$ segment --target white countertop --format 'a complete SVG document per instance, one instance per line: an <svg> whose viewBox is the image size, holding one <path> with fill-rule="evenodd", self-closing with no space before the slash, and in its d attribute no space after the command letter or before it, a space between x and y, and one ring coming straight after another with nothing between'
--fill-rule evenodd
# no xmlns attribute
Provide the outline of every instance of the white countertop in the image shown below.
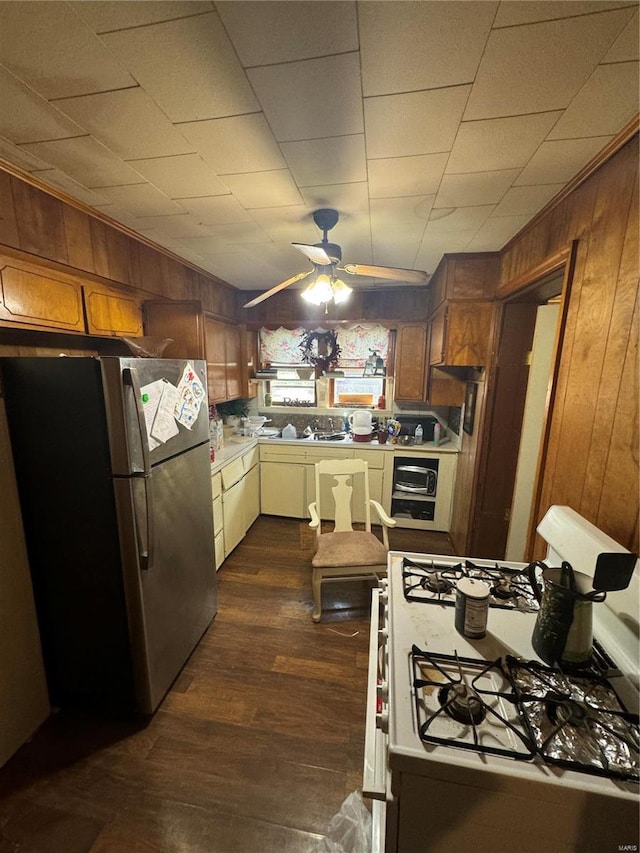
<svg viewBox="0 0 640 853"><path fill-rule="evenodd" d="M374 449L382 451L395 451L413 453L459 453L459 449L454 444L450 442L436 446L431 442L424 442L420 445L409 445L395 444L388 442L380 445L376 438L369 442L355 442L350 438L332 441L318 440L309 437L289 440L278 438L259 438L259 444L279 445L283 444L293 446L308 443L320 447L324 445L335 447L343 446L351 448L356 447L363 449Z"/></svg>

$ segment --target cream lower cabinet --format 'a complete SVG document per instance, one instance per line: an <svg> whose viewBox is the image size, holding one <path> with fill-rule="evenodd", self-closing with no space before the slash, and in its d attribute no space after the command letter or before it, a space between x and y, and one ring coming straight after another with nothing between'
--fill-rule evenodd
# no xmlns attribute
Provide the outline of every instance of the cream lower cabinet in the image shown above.
<svg viewBox="0 0 640 853"><path fill-rule="evenodd" d="M254 446L244 454L233 460L212 476L212 490L216 569L220 568L225 559L244 537L249 528L260 514L260 476L258 447Z"/></svg>
<svg viewBox="0 0 640 853"><path fill-rule="evenodd" d="M315 500L315 463L323 459L363 458L369 463L369 475L370 497L384 504L384 489L385 477L391 477L393 469L393 454L385 451L367 450L357 450L352 447L318 446L314 443L301 446L261 446L261 512L268 514L299 518L309 518L308 505ZM364 521L364 517L354 513L354 521ZM377 518L372 516L372 521L376 524Z"/></svg>
<svg viewBox="0 0 640 853"><path fill-rule="evenodd" d="M245 532L250 528L260 514L260 481L259 448L256 446L246 453L242 458L245 473L244 480L244 499L245 521Z"/></svg>
<svg viewBox="0 0 640 853"><path fill-rule="evenodd" d="M215 558L216 568L218 570L225 559L224 546L223 512L222 505L222 481L221 474L218 472L212 476L213 517L214 531Z"/></svg>
<svg viewBox="0 0 640 853"><path fill-rule="evenodd" d="M303 518L307 516L306 492L306 466L302 464L292 463L283 459L282 461L261 461L260 469L261 485L261 513L269 515L275 515L298 518Z"/></svg>

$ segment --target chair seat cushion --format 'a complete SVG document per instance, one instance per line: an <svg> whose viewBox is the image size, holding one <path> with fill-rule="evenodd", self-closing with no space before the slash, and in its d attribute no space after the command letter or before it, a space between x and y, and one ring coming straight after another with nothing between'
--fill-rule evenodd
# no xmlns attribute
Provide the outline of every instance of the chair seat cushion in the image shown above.
<svg viewBox="0 0 640 853"><path fill-rule="evenodd" d="M388 552L384 544L371 533L366 531L347 531L321 534L318 538L316 552L312 560L312 567L317 568L324 568L348 566L363 566L386 565Z"/></svg>

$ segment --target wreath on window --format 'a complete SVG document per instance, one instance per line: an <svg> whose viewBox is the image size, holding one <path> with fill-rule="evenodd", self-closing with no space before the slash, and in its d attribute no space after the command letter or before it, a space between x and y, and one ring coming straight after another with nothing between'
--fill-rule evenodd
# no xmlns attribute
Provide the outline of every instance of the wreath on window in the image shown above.
<svg viewBox="0 0 640 853"><path fill-rule="evenodd" d="M337 331L327 331L325 332L307 332L303 334L299 347L302 353L302 361L313 366L322 373L336 368L341 350L337 342Z"/></svg>

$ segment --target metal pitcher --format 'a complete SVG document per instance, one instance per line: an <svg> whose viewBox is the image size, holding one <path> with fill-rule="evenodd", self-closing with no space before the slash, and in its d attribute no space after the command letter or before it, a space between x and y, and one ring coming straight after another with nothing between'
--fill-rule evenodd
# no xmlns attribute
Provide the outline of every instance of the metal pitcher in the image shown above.
<svg viewBox="0 0 640 853"><path fill-rule="evenodd" d="M607 595L605 591L593 589L591 577L574 570L566 560L559 568L549 568L540 563L533 563L528 568L529 579L540 605L532 637L533 648L540 658L549 665L559 665L566 668L581 666L589 662L592 651L592 603L603 601ZM542 568L542 585L538 582L536 567Z"/></svg>

